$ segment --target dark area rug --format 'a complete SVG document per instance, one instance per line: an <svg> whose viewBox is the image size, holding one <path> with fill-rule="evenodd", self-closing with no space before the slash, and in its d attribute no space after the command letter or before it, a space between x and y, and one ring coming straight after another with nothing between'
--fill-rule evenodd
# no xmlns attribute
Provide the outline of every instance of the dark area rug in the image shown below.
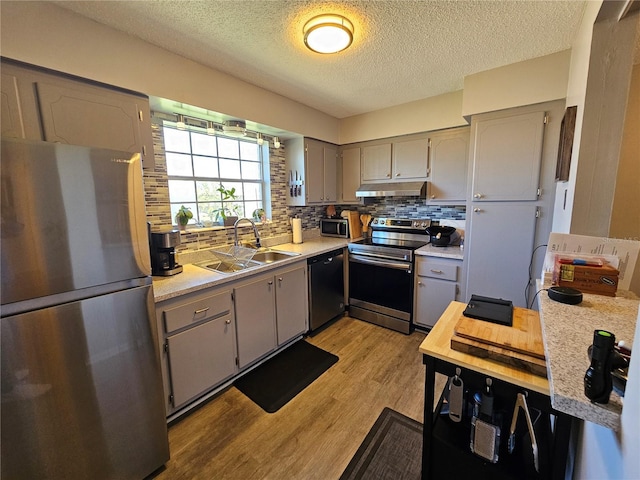
<svg viewBox="0 0 640 480"><path fill-rule="evenodd" d="M340 478L340 480L419 480L421 476L422 450L422 438L423 428L422 424L389 408L384 408Z"/></svg>
<svg viewBox="0 0 640 480"><path fill-rule="evenodd" d="M268 413L274 413L296 396L334 364L338 361L338 357L303 340L300 340L234 382L234 386Z"/></svg>

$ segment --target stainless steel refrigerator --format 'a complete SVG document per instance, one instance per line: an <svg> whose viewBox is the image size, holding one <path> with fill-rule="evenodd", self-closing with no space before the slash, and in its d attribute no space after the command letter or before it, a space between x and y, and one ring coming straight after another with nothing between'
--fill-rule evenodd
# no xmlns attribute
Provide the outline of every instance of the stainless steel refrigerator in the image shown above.
<svg viewBox="0 0 640 480"><path fill-rule="evenodd" d="M142 479L163 465L169 458L169 453L154 308L140 156L136 154L41 142L32 142L3 138L0 163L1 327L1 479Z"/></svg>

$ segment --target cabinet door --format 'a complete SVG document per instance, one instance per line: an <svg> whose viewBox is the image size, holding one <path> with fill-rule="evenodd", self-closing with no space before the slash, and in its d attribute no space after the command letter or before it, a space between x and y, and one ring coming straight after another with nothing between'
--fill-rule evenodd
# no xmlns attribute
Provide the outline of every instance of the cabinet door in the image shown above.
<svg viewBox="0 0 640 480"><path fill-rule="evenodd" d="M150 116L148 102L146 98L129 95L105 88L97 87L70 80L55 79L51 82L46 79L35 82L40 106L40 112L45 141L97 147L132 152L140 152L143 158L143 164L147 169L153 162L153 149Z"/></svg>
<svg viewBox="0 0 640 480"><path fill-rule="evenodd" d="M306 201L309 203L322 203L324 199L324 147L322 143L314 140L305 140L305 161L306 195Z"/></svg>
<svg viewBox="0 0 640 480"><path fill-rule="evenodd" d="M323 177L324 181L323 184L324 188L323 199L326 202L337 202L337 147L330 145L325 145L323 148Z"/></svg>
<svg viewBox="0 0 640 480"><path fill-rule="evenodd" d="M427 179L428 155L428 138L417 139L394 142L392 148L392 169L393 167L392 178L395 180L408 180Z"/></svg>
<svg viewBox="0 0 640 480"><path fill-rule="evenodd" d="M387 180L391 180L391 142L385 144L364 146L362 149L362 181Z"/></svg>
<svg viewBox="0 0 640 480"><path fill-rule="evenodd" d="M480 203L470 212L468 241L465 246L468 258L466 295L469 297L474 294L511 300L515 306L527 308L524 292L529 280L529 265L531 261L537 219L536 216L537 206L526 203Z"/></svg>
<svg viewBox="0 0 640 480"><path fill-rule="evenodd" d="M473 123L473 155L474 159L472 179L472 191L473 201L504 201L537 200L542 152L545 112L534 112L526 114L514 115L497 118L480 119Z"/></svg>
<svg viewBox="0 0 640 480"><path fill-rule="evenodd" d="M134 152L142 150L138 126L138 110L135 103L123 101L91 87L80 86L75 84L66 86L38 82L37 87L40 103L44 132L46 141L88 146Z"/></svg>
<svg viewBox="0 0 640 480"><path fill-rule="evenodd" d="M414 319L414 323L431 328L437 321L448 306L450 302L456 300L457 292L457 283L451 281L434 279L429 277L417 276L416 293L416 303Z"/></svg>
<svg viewBox="0 0 640 480"><path fill-rule="evenodd" d="M432 135L430 139L429 157L430 172L429 193L428 198L434 202L443 201L456 201L465 202L467 188L469 129L466 128L462 131L450 132Z"/></svg>
<svg viewBox="0 0 640 480"><path fill-rule="evenodd" d="M360 164L360 147L342 149L342 202L359 202L359 200L355 194L360 184L361 173Z"/></svg>
<svg viewBox="0 0 640 480"><path fill-rule="evenodd" d="M235 335L232 315L227 315L197 326L167 338L169 361L171 389L173 396L173 406L178 407L198 395L220 383L235 374Z"/></svg>
<svg viewBox="0 0 640 480"><path fill-rule="evenodd" d="M306 331L308 322L306 265L275 275L276 292L277 334L278 346L299 335Z"/></svg>
<svg viewBox="0 0 640 480"><path fill-rule="evenodd" d="M1 117L0 124L2 136L14 138L26 138L25 133L23 120L19 103L19 98L17 78L13 75L1 73Z"/></svg>
<svg viewBox="0 0 640 480"><path fill-rule="evenodd" d="M275 288L272 276L264 276L254 281L235 288L235 300L236 322L239 368L244 368L276 348Z"/></svg>

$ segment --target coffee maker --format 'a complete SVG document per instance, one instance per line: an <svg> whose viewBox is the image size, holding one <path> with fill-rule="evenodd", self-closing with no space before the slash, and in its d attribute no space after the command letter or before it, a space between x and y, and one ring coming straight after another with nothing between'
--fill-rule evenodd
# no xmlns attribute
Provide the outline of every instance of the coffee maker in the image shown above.
<svg viewBox="0 0 640 480"><path fill-rule="evenodd" d="M152 269L152 275L157 276L170 276L182 272L183 267L176 262L175 253L175 247L181 243L180 232L178 229L165 232L154 232L150 234L150 246Z"/></svg>

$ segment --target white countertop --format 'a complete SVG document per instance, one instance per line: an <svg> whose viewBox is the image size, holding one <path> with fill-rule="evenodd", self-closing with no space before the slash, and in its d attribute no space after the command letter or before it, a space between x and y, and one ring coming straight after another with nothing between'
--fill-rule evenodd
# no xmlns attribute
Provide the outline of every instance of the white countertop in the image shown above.
<svg viewBox="0 0 640 480"><path fill-rule="evenodd" d="M426 256L430 256L446 258L450 258L459 260L463 260L464 256L464 250L457 246L449 246L441 247L435 246L431 244L428 244L414 251L416 255Z"/></svg>
<svg viewBox="0 0 640 480"><path fill-rule="evenodd" d="M618 291L617 296L613 297L591 294L583 294L583 302L577 305L568 305L551 300L546 292L540 291L538 298L545 351L552 406L557 410L617 431L620 427L620 416L623 406L623 399L613 391L608 404L592 404L584 393L584 376L590 364L587 352L588 347L592 344L594 330L603 329L614 333L617 341L624 340L629 346L633 342L640 302L632 292Z"/></svg>
<svg viewBox="0 0 640 480"><path fill-rule="evenodd" d="M288 243L273 246L268 248L299 254L288 259L247 269L232 273L219 273L191 264L185 264L181 273L169 277L153 276L153 282L154 298L156 303L200 290L221 285L225 283L238 280L258 273L262 273L274 268L285 266L302 260L340 248L346 247L349 241L348 239L325 237L315 237L300 244ZM203 260L206 260L207 252L203 251Z"/></svg>

